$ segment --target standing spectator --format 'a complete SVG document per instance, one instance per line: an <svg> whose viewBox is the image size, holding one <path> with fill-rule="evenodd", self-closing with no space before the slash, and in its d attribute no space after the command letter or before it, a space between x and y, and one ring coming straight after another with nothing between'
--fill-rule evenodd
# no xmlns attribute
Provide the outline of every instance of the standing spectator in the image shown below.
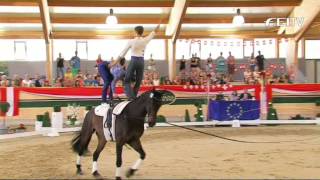
<svg viewBox="0 0 320 180"><path fill-rule="evenodd" d="M224 53L220 52L220 56L216 59L217 64L216 66L216 70L218 74L225 74L226 70L226 64L225 60L226 61L224 57L223 58L223 54Z"/></svg>
<svg viewBox="0 0 320 180"><path fill-rule="evenodd" d="M235 70L235 58L231 53L230 51L229 54L229 55L227 59L228 70L229 80L232 81L233 81L233 78Z"/></svg>
<svg viewBox="0 0 320 180"><path fill-rule="evenodd" d="M72 68L71 72L72 71L73 78L74 76L75 78L78 73L80 69L80 58L78 57L78 53L79 52L75 51L75 56L72 57L69 63L70 63L70 65Z"/></svg>
<svg viewBox="0 0 320 180"><path fill-rule="evenodd" d="M57 74L56 76L57 78L60 77L64 78L64 57L63 59L61 53L59 53L59 56L56 61L57 61Z"/></svg>
<svg viewBox="0 0 320 180"><path fill-rule="evenodd" d="M258 67L258 71L260 72L264 71L264 63L265 59L263 55L262 56L261 51L258 51L258 56L256 58L257 65Z"/></svg>
<svg viewBox="0 0 320 180"><path fill-rule="evenodd" d="M183 71L185 71L186 67L186 61L183 54L182 57L182 58L180 62L180 67L179 68L180 72Z"/></svg>
<svg viewBox="0 0 320 180"><path fill-rule="evenodd" d="M254 57L254 53L251 53L251 58L250 56L249 63L250 71L254 71L256 66L256 59Z"/></svg>
<svg viewBox="0 0 320 180"><path fill-rule="evenodd" d="M96 67L101 63L103 62L102 57L101 59L101 54L99 54L97 59L96 62L95 68Z"/></svg>
<svg viewBox="0 0 320 180"><path fill-rule="evenodd" d="M199 67L198 64L197 60L193 54L190 61L192 61L190 63L190 67L191 71L197 71Z"/></svg>
<svg viewBox="0 0 320 180"><path fill-rule="evenodd" d="M211 53L210 53L208 58L207 59L206 70L208 74L213 71L213 60L211 56Z"/></svg>
<svg viewBox="0 0 320 180"><path fill-rule="evenodd" d="M198 68L201 69L201 60L197 55L197 53L195 53L195 58L198 65Z"/></svg>
<svg viewBox="0 0 320 180"><path fill-rule="evenodd" d="M156 63L152 57L152 54L150 54L150 58L148 62L148 70L155 71L156 71Z"/></svg>

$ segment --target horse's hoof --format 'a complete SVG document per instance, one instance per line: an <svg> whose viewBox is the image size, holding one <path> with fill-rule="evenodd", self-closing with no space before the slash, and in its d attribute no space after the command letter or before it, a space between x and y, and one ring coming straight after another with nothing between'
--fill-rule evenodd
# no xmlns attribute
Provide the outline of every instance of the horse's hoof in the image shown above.
<svg viewBox="0 0 320 180"><path fill-rule="evenodd" d="M95 177L97 178L102 176L97 172L99 171L95 171L91 174Z"/></svg>
<svg viewBox="0 0 320 180"><path fill-rule="evenodd" d="M134 175L134 173L138 170L130 168L126 173L126 177L128 178Z"/></svg>
<svg viewBox="0 0 320 180"><path fill-rule="evenodd" d="M117 177L114 179L118 180L122 180L122 178L121 177Z"/></svg>
<svg viewBox="0 0 320 180"><path fill-rule="evenodd" d="M83 172L81 170L77 170L76 174L79 175L83 175Z"/></svg>

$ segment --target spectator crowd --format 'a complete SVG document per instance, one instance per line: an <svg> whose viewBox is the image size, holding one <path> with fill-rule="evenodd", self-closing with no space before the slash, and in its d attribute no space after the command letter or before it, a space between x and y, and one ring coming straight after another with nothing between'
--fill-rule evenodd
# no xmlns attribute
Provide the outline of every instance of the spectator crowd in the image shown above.
<svg viewBox="0 0 320 180"><path fill-rule="evenodd" d="M205 85L209 83L212 85L221 84L226 84L234 81L236 69L236 60L230 51L226 59L221 51L219 56L214 60L210 54L205 63L200 63L203 61L195 54L193 54L188 63L184 57L180 60L178 75L172 80L167 77L162 77L156 67L156 61L150 56L146 63L146 67L144 74L143 85L146 86L171 85ZM81 87L90 87L103 86L103 82L97 70L94 74L85 73L81 72L80 67L81 61L76 50L74 55L68 62L63 58L60 52L56 62L56 77L52 83L47 80L46 76L37 74L33 77L26 73L22 78L18 75L13 75L12 79L4 75L0 75L0 86L3 87ZM258 54L255 58L253 53L248 60L247 65L243 73L244 80L242 81L246 84L259 84L261 75L264 71L264 57L259 50ZM289 76L285 75L278 76L271 74L265 73L265 77L269 83L290 83ZM122 86L121 76L123 77L126 69L125 65L120 67L116 66L112 71L113 75L119 77L115 83L118 86ZM103 62L100 54L96 61L96 66L91 68L97 68L97 65Z"/></svg>

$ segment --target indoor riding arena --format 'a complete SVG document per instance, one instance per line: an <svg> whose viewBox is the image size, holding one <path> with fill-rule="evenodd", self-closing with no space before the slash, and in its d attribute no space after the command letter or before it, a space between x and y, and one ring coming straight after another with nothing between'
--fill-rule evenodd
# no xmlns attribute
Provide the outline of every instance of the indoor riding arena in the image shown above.
<svg viewBox="0 0 320 180"><path fill-rule="evenodd" d="M100 0L0 0L0 179L320 179L320 0Z"/></svg>

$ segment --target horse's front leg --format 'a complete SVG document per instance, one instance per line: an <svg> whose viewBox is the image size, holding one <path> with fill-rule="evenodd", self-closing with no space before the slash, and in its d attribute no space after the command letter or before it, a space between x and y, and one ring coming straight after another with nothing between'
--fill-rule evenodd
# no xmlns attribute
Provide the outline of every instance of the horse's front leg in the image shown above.
<svg viewBox="0 0 320 180"><path fill-rule="evenodd" d="M116 172L115 174L116 180L121 180L121 172L122 160L122 156L123 144L117 143L116 144Z"/></svg>
<svg viewBox="0 0 320 180"><path fill-rule="evenodd" d="M140 139L135 139L133 140L128 143L135 151L139 153L140 157L140 159L138 159L132 167L127 171L126 176L126 177L130 177L130 176L134 175L134 174L139 168L144 159L145 159L146 155L141 144L141 143Z"/></svg>

